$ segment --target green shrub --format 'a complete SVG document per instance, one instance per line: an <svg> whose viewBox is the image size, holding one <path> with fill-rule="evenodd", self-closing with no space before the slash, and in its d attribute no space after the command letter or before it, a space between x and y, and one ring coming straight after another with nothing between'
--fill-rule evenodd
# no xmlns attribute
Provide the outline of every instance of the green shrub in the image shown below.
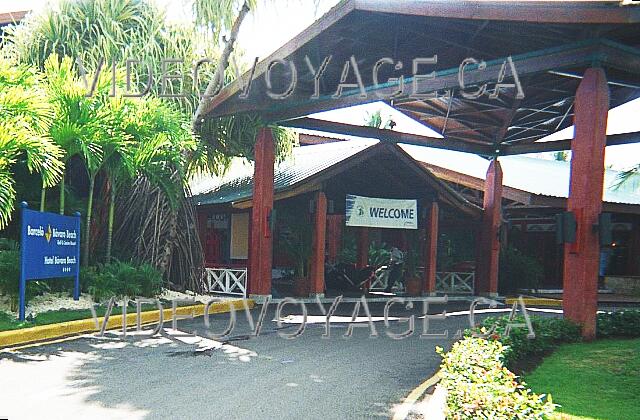
<svg viewBox="0 0 640 420"><path fill-rule="evenodd" d="M163 276L156 268L149 264L143 264L137 268L136 278L140 285L141 289L141 295L147 297L153 297L161 293L164 285Z"/></svg>
<svg viewBox="0 0 640 420"><path fill-rule="evenodd" d="M18 310L19 298L20 262L20 252L17 250L4 250L0 252L0 294L5 295L10 297L10 308L13 312ZM49 286L46 281L28 281L25 296L27 301L35 296L37 296L49 291Z"/></svg>
<svg viewBox="0 0 640 420"><path fill-rule="evenodd" d="M500 256L499 279L500 288L502 293L509 293L517 291L519 289L538 289L544 278L544 270L542 264L536 259L530 256L526 255L514 248L510 247L501 252Z"/></svg>
<svg viewBox="0 0 640 420"><path fill-rule="evenodd" d="M0 294L5 295L10 297L11 307L11 311L16 311L18 306L19 281L20 275L20 258L19 251L15 250L5 250L0 252Z"/></svg>
<svg viewBox="0 0 640 420"><path fill-rule="evenodd" d="M487 317L478 328L468 331L467 335L473 332L483 334L495 328L494 334L490 335L489 340L498 340L505 346L504 357L506 366L513 368L519 362L527 358L543 356L551 351L560 344L579 341L581 337L581 331L579 326L567 320L560 318L529 316L536 338L528 338L529 332L527 328L512 328L508 336L504 335L507 324L512 323L522 324L526 321L523 316L516 316L512 322L507 315L502 317Z"/></svg>
<svg viewBox="0 0 640 420"><path fill-rule="evenodd" d="M154 297L162 291L163 281L162 274L151 265L145 264L139 266L135 266L128 263L118 261L96 267L87 268L81 272L81 277L84 277L84 282L87 286L88 291L96 302L101 302L112 297L133 296Z"/></svg>
<svg viewBox="0 0 640 420"><path fill-rule="evenodd" d="M465 335L469 336L473 333L484 334L496 327L495 333L487 339L492 340L498 340L505 345L505 365L512 368L519 362L529 357L543 356L556 348L560 344L581 341L581 330L579 326L571 321L560 318L529 316L536 336L533 340L528 338L528 330L524 328L516 328L511 330L507 338L504 333L509 320L507 316L502 317L488 317L476 328L467 331ZM616 312L598 313L597 318L597 338L626 337L631 338L640 337L640 310L625 310ZM524 323L524 317L518 315L511 323Z"/></svg>
<svg viewBox="0 0 640 420"><path fill-rule="evenodd" d="M518 381L515 375L503 365L505 347L498 341L490 341L478 338L467 337L453 345L452 349L445 354L441 348L435 349L443 358L440 375L442 385L447 392L446 403L446 411L447 419L463 420L470 419L542 419L552 414L556 406L552 401L550 396L536 395L526 388L526 383Z"/></svg>
<svg viewBox="0 0 640 420"><path fill-rule="evenodd" d="M614 312L600 313L597 316L597 334L598 338L620 337L627 337L631 338L640 337L640 310L623 310Z"/></svg>
<svg viewBox="0 0 640 420"><path fill-rule="evenodd" d="M17 241L11 239L5 238L0 238L0 251L18 251L19 249L19 245Z"/></svg>

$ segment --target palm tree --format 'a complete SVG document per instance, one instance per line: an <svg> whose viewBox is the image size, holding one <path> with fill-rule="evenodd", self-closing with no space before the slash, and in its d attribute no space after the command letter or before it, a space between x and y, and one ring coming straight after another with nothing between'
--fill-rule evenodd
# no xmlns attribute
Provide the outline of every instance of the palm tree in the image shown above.
<svg viewBox="0 0 640 420"><path fill-rule="evenodd" d="M124 185L130 185L136 177L145 178L154 186L158 187L169 201L172 208L176 208L184 186L175 182L176 174L179 180L186 179L185 173L186 169L185 152L195 149L195 142L185 118L171 106L158 99L150 98L142 101L119 100L111 102L109 112L120 134L113 136L104 147L105 159L104 168L109 184L109 204L107 238L105 258L107 262L111 261L116 199Z"/></svg>
<svg viewBox="0 0 640 420"><path fill-rule="evenodd" d="M60 60L56 54L52 54L44 63L44 78L49 99L55 116L49 130L50 137L64 152L62 159L65 164L74 156L80 156L88 168L98 167L102 156L100 145L96 142L97 134L101 127L95 99L86 97L86 90L83 83L75 76L71 57L64 57ZM65 173L63 172L60 184L59 201L59 213L64 215L65 207ZM99 88L104 90L105 86Z"/></svg>
<svg viewBox="0 0 640 420"><path fill-rule="evenodd" d="M393 129L396 125L395 121L392 120L390 116L385 121L382 116L381 111L382 110L378 110L368 115L365 120L365 125L369 127L377 128L382 129Z"/></svg>
<svg viewBox="0 0 640 420"><path fill-rule="evenodd" d="M45 93L38 85L38 78L33 70L0 58L0 125L0 230L10 221L15 202L15 180L11 169L19 162L24 162L30 172L41 174L43 187L50 187L59 182L64 166L60 159L61 151L46 135L52 115Z"/></svg>
<svg viewBox="0 0 640 420"><path fill-rule="evenodd" d="M624 186L632 190L636 191L640 191L640 164L638 164L622 172L618 176L618 180L616 186L616 190Z"/></svg>
<svg viewBox="0 0 640 420"><path fill-rule="evenodd" d="M167 24L163 13L148 0L61 0L57 8L25 19L22 24L7 31L10 46L22 61L42 69L48 57L53 53L80 58L91 76L100 63L124 63L125 59L134 57L150 63L155 76L162 72L162 60L168 57L179 57L189 65L203 56L218 57L219 66L215 66L216 75L224 74L227 81L233 79L228 64L242 20L260 3L273 3L273 0L228 0L220 1L192 0L196 25L175 26ZM156 227L164 232L149 231L148 236L144 231L146 224L127 225L129 232L124 238L130 244L122 244L139 259L150 262L167 272L174 248L190 262L182 265L186 271L167 274L181 282L200 273L195 267L201 263L193 254L198 253L199 241L193 231L195 224L194 215L187 188L183 188L177 205L173 206L164 189L157 188L144 178L135 181L133 186L121 200L129 204L126 210L129 220L147 220L153 215L167 221ZM197 145L184 153L185 166L192 170L202 170L217 173L224 171L233 155L252 157L256 129L265 125L257 116L227 118L207 123L195 130ZM207 67L208 73L200 75L200 85L196 86L189 72L185 72L183 91L185 97L171 100L178 106L182 118L195 121L200 118L191 118L198 103L198 98L207 81L220 79L212 73L213 65ZM92 215L93 191L97 174L101 169L101 162L88 162L90 188L85 234L88 238ZM282 158L290 151L295 137L289 132L278 128L275 133L278 157ZM145 65L133 66L133 84L140 89L147 84L148 78ZM175 171L169 179L177 186L184 187L186 171ZM180 87L180 81L174 81L167 87L174 92ZM84 263L88 263L89 241L85 241ZM158 95L160 83L152 85L150 95ZM101 139L95 138L93 143L104 144ZM148 213L135 216L134 211ZM94 136L101 137L99 129Z"/></svg>

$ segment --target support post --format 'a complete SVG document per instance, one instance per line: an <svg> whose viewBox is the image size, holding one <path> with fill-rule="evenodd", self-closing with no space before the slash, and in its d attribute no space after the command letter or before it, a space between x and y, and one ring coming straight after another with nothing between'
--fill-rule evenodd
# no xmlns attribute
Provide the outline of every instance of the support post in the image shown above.
<svg viewBox="0 0 640 420"><path fill-rule="evenodd" d="M602 197L604 181L604 160L606 141L606 129L609 104L609 93L605 72L598 68L591 68L586 71L577 91L574 106L574 118L575 134L571 144L572 150L570 187L567 210L575 213L577 221L576 242L565 244L564 250L563 291L563 311L566 318L581 324L583 337L588 340L595 338L596 330L597 292L600 252L599 239L594 227L602 210Z"/></svg>
<svg viewBox="0 0 640 420"><path fill-rule="evenodd" d="M362 268L368 266L368 255L369 247L368 228L364 227L360 227L358 233L357 245L356 266L358 268Z"/></svg>
<svg viewBox="0 0 640 420"><path fill-rule="evenodd" d="M344 224L344 215L327 215L327 258L329 262L334 263L337 261L342 241L342 227Z"/></svg>
<svg viewBox="0 0 640 420"><path fill-rule="evenodd" d="M250 295L260 299L271 295L272 267L272 244L271 219L273 206L274 186L274 144L271 129L261 128L258 134L255 146L255 163L253 181L253 205L251 213L251 231L249 247L248 276L248 290Z"/></svg>
<svg viewBox="0 0 640 420"><path fill-rule="evenodd" d="M325 283L324 275L325 273L325 249L326 237L327 215L327 201L325 193L321 191L315 195L314 212L314 222L312 252L312 257L310 267L310 296L315 296L324 297Z"/></svg>
<svg viewBox="0 0 640 420"><path fill-rule="evenodd" d="M484 209L481 226L478 250L478 256L476 274L476 293L481 295L492 296L497 296L498 288L499 257L500 247L499 235L502 215L502 207L503 175L500 163L495 157L491 162L488 169L485 182L484 193Z"/></svg>
<svg viewBox="0 0 640 420"><path fill-rule="evenodd" d="M423 293L428 296L433 296L436 292L437 255L438 241L439 232L438 228L439 214L439 205L437 201L433 201L430 205L427 219L425 225L426 232L425 255L425 266L423 282Z"/></svg>

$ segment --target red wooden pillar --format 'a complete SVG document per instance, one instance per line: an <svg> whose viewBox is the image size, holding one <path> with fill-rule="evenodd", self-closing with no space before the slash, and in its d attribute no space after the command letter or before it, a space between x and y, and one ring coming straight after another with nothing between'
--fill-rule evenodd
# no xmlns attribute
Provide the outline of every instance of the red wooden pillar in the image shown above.
<svg viewBox="0 0 640 420"><path fill-rule="evenodd" d="M477 267L476 272L476 293L481 295L496 296L498 288L499 250L500 252L499 232L501 223L502 211L501 205L503 185L502 183L503 175L500 163L497 159L493 159L490 164L487 173L484 190L484 210L481 224L478 251Z"/></svg>
<svg viewBox="0 0 640 420"><path fill-rule="evenodd" d="M324 192L318 192L315 197L314 216L314 224L312 250L312 255L310 267L310 295L324 296L324 277L326 232L327 220L327 200Z"/></svg>
<svg viewBox="0 0 640 420"><path fill-rule="evenodd" d="M342 227L344 223L344 215L327 215L327 260L331 263L335 263L337 260L342 240Z"/></svg>
<svg viewBox="0 0 640 420"><path fill-rule="evenodd" d="M602 209L602 198L604 179L604 158L606 142L606 129L609 104L609 92L604 70L596 68L591 68L586 71L577 91L574 106L574 121L575 129L572 147L570 190L566 209L575 213L577 221L576 242L572 244L565 244L564 253L564 277L563 309L565 317L582 325L584 339L594 339L596 330L597 292L600 247L598 236L593 227L597 222Z"/></svg>
<svg viewBox="0 0 640 420"><path fill-rule="evenodd" d="M437 254L439 230L438 219L439 221L439 202L433 201L430 206L425 228L426 228L425 259L425 264L423 290L424 294L429 295L434 295L436 291Z"/></svg>
<svg viewBox="0 0 640 420"><path fill-rule="evenodd" d="M368 228L364 227L360 227L358 230L357 246L356 265L358 268L362 268L368 266L368 255L369 247Z"/></svg>
<svg viewBox="0 0 640 420"><path fill-rule="evenodd" d="M253 205L251 215L251 230L249 248L248 275L248 290L250 295L261 296L271 295L272 265L272 240L269 220L273 207L274 185L274 146L272 132L267 128L263 128L259 131L255 146L255 162L253 182Z"/></svg>

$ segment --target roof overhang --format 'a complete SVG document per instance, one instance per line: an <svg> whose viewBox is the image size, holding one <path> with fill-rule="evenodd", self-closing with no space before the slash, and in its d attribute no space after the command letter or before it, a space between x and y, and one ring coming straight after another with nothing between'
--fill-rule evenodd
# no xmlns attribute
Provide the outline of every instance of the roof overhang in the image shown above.
<svg viewBox="0 0 640 420"><path fill-rule="evenodd" d="M276 189L274 193L274 200L278 201L315 191L322 190L324 184L332 178L381 154L388 153L392 155L394 162L403 164L419 179L432 188L437 194L438 199L452 207L457 209L473 218L479 218L482 214L482 209L469 201L439 179L416 161L406 152L396 145L391 145L383 143L378 143L338 163L316 173L298 182ZM231 202L232 208L243 209L251 208L253 204L251 196L247 196ZM220 205L228 205L228 203Z"/></svg>
<svg viewBox="0 0 640 420"><path fill-rule="evenodd" d="M400 2L373 0L348 0L341 3L246 74L226 87L208 103L205 114L208 118L243 113L255 113L270 121L305 128L309 120L295 121L310 114L382 99L400 111L442 134L441 147L489 155L522 153L532 147L539 151L566 148L569 144L535 143L540 139L572 124L574 93L586 68L599 65L606 70L611 94L611 108L640 96L640 8L617 1L528 1L524 2L407 0ZM359 71L362 88L348 88L337 94L345 68L348 83L356 83L355 66ZM412 70L413 59L435 57L438 62L417 73ZM265 78L268 72L273 92L291 91L287 97L276 99L269 95ZM317 71L324 59L330 56L330 60L318 83L306 60ZM461 65L469 57L484 63L464 65L464 90L460 83ZM466 94L486 84L486 94L470 99ZM516 86L497 88L498 96L493 98L488 95L502 77L502 82ZM353 127L343 125L330 132L355 135ZM390 64L376 65L385 56L402 65L400 71ZM625 138L627 142L638 142L640 138L636 135ZM390 94L398 91L403 83L405 90L391 98ZM378 83L374 76L376 70L381 79L387 82ZM430 77L419 77L431 72Z"/></svg>

